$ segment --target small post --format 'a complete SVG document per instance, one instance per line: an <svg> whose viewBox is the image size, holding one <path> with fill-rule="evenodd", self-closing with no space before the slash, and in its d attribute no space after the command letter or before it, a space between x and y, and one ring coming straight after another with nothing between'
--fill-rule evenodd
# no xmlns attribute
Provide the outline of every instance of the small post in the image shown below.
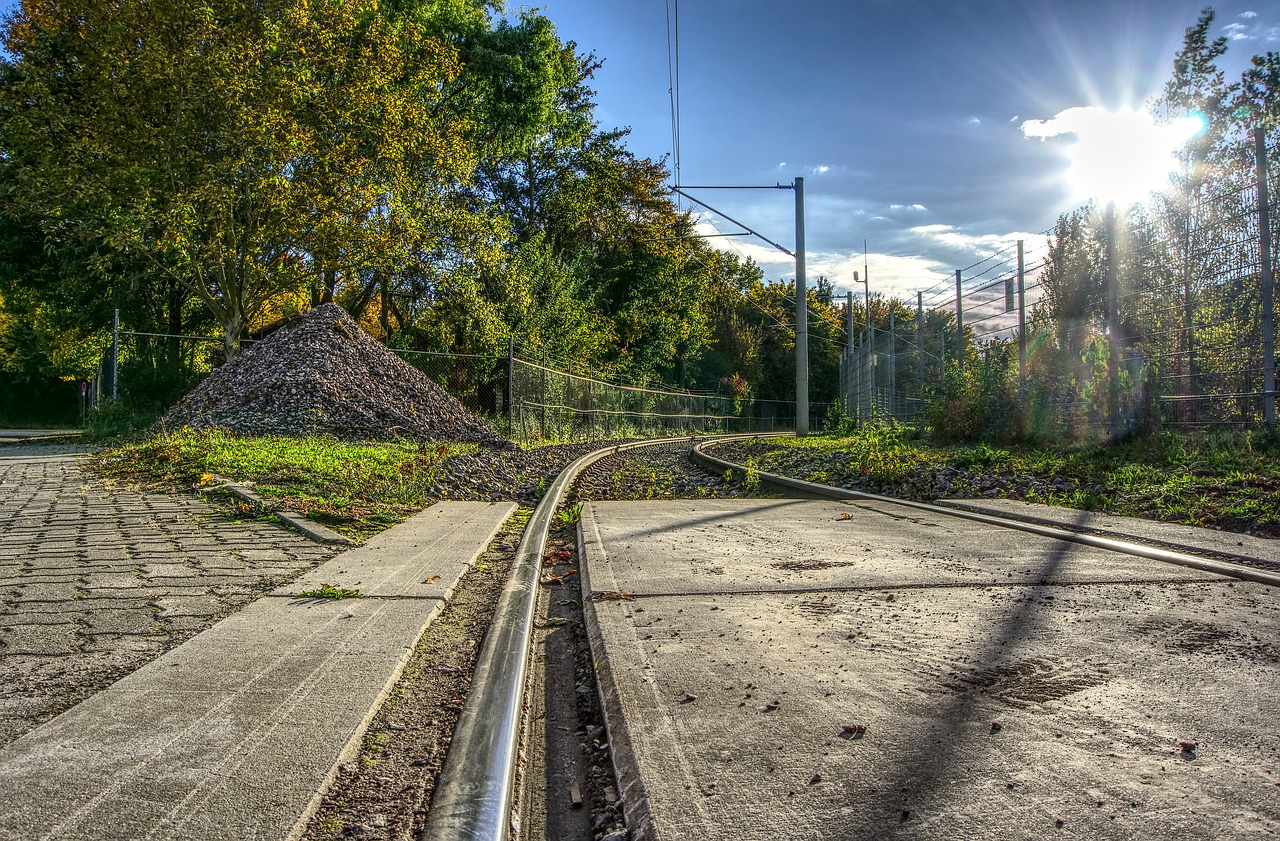
<svg viewBox="0 0 1280 841"><path fill-rule="evenodd" d="M1027 352L1025 294L1025 285L1024 240L1017 240L1017 276L1019 351L1019 369L1020 381L1025 381L1026 375Z"/></svg>
<svg viewBox="0 0 1280 841"><path fill-rule="evenodd" d="M1259 249L1261 267L1264 388L1264 420L1268 427L1275 425L1276 399L1274 337L1274 276L1271 252L1271 236L1267 162L1264 130L1256 127L1253 131L1258 187Z"/></svg>
<svg viewBox="0 0 1280 841"><path fill-rule="evenodd" d="M795 257L796 268L796 436L807 436L809 425L807 299L805 267L804 178L798 177L794 181L795 201L796 249Z"/></svg>
<svg viewBox="0 0 1280 841"><path fill-rule="evenodd" d="M957 344L957 353L958 371L962 376L964 369L965 337L963 319L962 292L961 288L962 278L962 270L958 269L955 272L956 300Z"/></svg>
<svg viewBox="0 0 1280 841"><path fill-rule="evenodd" d="M120 318L119 309L115 308L113 319L111 355L111 396L113 400L118 398L119 343L120 329Z"/></svg>

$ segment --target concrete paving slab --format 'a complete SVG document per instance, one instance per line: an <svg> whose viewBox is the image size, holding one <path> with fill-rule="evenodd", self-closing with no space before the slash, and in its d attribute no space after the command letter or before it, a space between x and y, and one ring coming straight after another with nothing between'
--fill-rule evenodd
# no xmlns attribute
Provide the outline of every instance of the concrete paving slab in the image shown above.
<svg viewBox="0 0 1280 841"><path fill-rule="evenodd" d="M994 584L1052 581L1203 580L1206 574L1100 550L1066 553L1067 542L1037 541L1027 535L955 518L933 517L886 503L789 500L701 500L593 504L601 540L626 553L629 563L592 568L595 589L650 594L708 592L748 592L761 590L969 585L977 581ZM1059 559L1050 568L1027 558L1027 544L1043 545Z"/></svg>
<svg viewBox="0 0 1280 841"><path fill-rule="evenodd" d="M1280 565L1280 540L1182 525L1006 499L940 499L934 504L981 513L1009 517L1045 525L1072 528L1119 538L1146 541L1186 551L1198 550L1243 557Z"/></svg>
<svg viewBox="0 0 1280 841"><path fill-rule="evenodd" d="M1243 838L1280 830L1280 643L1280 591L1270 588L1020 534L1012 547L990 530L867 516L839 523L846 550L843 574L778 580L771 565L781 557L825 562L843 557L827 545L838 506L821 502L726 501L694 509L679 503L592 503L583 511L584 586L634 595L588 604L589 623L612 744L634 839ZM708 575L697 563L725 566L723 575Z"/></svg>
<svg viewBox="0 0 1280 841"><path fill-rule="evenodd" d="M442 605L441 593L450 589L516 508L514 503L443 503L360 548L356 560L338 557L317 570L317 580L367 589L366 598L337 600L265 596L0 750L0 838L117 839L282 839L309 813L340 761L350 758L374 709L394 682L420 634ZM442 580L425 593L417 582L439 575ZM298 581L279 592L308 589Z"/></svg>
<svg viewBox="0 0 1280 841"><path fill-rule="evenodd" d="M517 508L516 503L450 502L436 505L413 517L414 528L393 528L377 534L365 544L346 552L288 585L275 591L275 595L289 595L314 589L324 583L358 589L367 596L445 598L456 580L469 566L474 557L469 551L479 533L485 533L484 546Z"/></svg>

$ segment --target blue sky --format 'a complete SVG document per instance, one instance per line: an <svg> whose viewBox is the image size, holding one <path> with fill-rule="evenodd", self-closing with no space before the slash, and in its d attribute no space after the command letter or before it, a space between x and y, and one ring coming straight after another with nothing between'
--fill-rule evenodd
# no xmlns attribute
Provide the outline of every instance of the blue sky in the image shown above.
<svg viewBox="0 0 1280 841"><path fill-rule="evenodd" d="M770 184L805 177L809 277L824 273L842 290L849 288L867 240L872 290L907 297L1024 236L1034 253L1035 234L1050 229L1059 214L1080 205L1066 180L1066 143L1025 138L1020 126L1029 119L1046 120L1071 107L1139 108L1163 88L1186 28L1196 23L1202 0L1008 0L822 2L815 0L682 0L679 5L680 49L681 182L685 184ZM566 38L606 60L595 81L603 124L631 127L630 149L651 158L670 154L672 143L666 23L669 4L663 0L547 0L539 6ZM1253 54L1280 49L1280 7L1273 3L1215 3L1214 34L1232 38L1224 66L1235 79ZM791 193L715 191L696 195L788 247L794 240ZM790 260L756 241L716 239L714 243L757 258L771 278L794 276Z"/></svg>
<svg viewBox="0 0 1280 841"><path fill-rule="evenodd" d="M841 291L850 287L867 241L872 290L907 297L1023 237L1036 255L1040 234L1081 201L1068 186L1066 143L1025 137L1020 126L1080 106L1140 107L1162 89L1186 28L1195 22L1204 0L865 0L856 3L815 0L685 0L679 1L681 149L681 181L685 184L760 185L806 178L809 277L826 273ZM667 19L677 0L543 0L538 7L556 24L562 37L606 61L594 82L603 126L631 127L630 149L655 159L671 154L672 142ZM1215 32L1233 39L1224 65L1233 79L1255 53L1280 49L1280 5L1249 0L1216 4ZM790 192L715 192L696 194L789 248L795 239ZM757 259L771 278L794 276L791 260L758 241L720 238L711 242ZM17 4L0 0L5 13Z"/></svg>

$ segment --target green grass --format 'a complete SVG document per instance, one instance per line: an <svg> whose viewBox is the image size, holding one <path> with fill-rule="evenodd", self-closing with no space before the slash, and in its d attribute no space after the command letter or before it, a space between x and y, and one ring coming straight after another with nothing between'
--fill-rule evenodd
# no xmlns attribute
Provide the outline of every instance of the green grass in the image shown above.
<svg viewBox="0 0 1280 841"><path fill-rule="evenodd" d="M186 429L100 452L93 464L106 477L174 488L189 488L210 484L213 475L254 484L257 494L323 523L348 536L362 538L394 524L436 500L431 490L441 465L451 457L476 450L475 445L407 442L345 442L326 437L238 436L218 431Z"/></svg>
<svg viewBox="0 0 1280 841"><path fill-rule="evenodd" d="M1004 449L979 446L943 445L917 438L911 428L869 424L851 434L842 436L815 435L800 439L775 438L758 441L749 447L752 462L761 469L835 484L864 477L876 485L891 486L924 469L961 468L970 475L1003 477L1011 481L1064 479L1069 487L1025 497L1030 501L1280 537L1280 441L1265 433L1231 432L1184 434L1164 433L1111 446L1094 446L1066 451L1014 446Z"/></svg>
<svg viewBox="0 0 1280 841"><path fill-rule="evenodd" d="M359 590L346 588L323 582L318 588L300 593L298 598L317 599L334 599L334 600L363 598L363 594Z"/></svg>

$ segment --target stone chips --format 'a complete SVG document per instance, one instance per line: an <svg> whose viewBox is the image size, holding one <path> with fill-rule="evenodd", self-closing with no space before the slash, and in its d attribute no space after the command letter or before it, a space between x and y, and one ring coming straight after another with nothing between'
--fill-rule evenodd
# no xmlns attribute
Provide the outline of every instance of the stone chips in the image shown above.
<svg viewBox="0 0 1280 841"><path fill-rule="evenodd" d="M336 304L325 304L301 315L215 371L166 413L161 422L165 428L218 428L241 434L327 434L343 440L445 440L512 447L424 374L373 339Z"/></svg>

